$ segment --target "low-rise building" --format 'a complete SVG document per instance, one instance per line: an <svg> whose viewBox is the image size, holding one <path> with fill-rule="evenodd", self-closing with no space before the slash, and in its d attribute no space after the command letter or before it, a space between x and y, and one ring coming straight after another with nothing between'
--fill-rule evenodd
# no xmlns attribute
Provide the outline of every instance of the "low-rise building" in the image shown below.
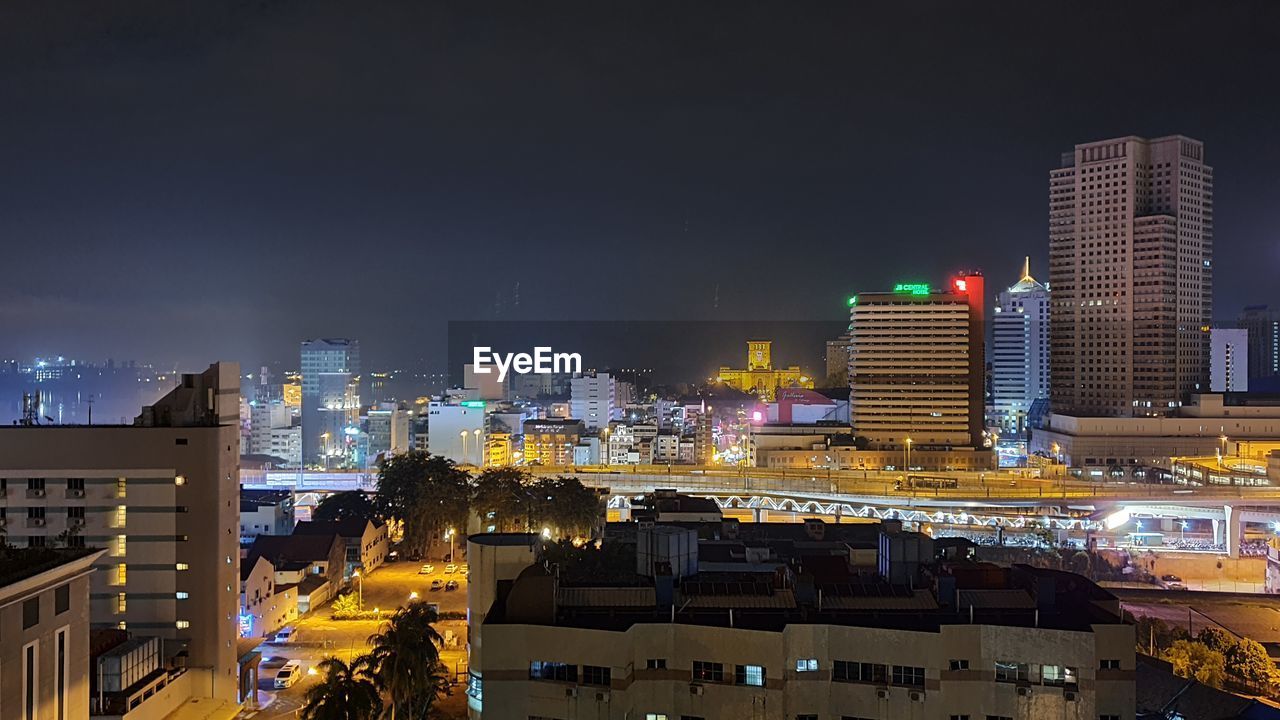
<svg viewBox="0 0 1280 720"><path fill-rule="evenodd" d="M316 520L298 523L294 531L298 535L316 535L323 536L338 535L345 542L345 562L343 570L343 580L349 580L357 569L366 575L376 569L385 562L389 549L389 537L387 524L379 520L350 518L336 521L324 521Z"/></svg>
<svg viewBox="0 0 1280 720"><path fill-rule="evenodd" d="M276 582L276 571L271 562L259 555L253 564L246 563L241 566L241 607L239 619L241 637L256 638L268 636L298 618L298 586L294 584L280 584Z"/></svg>
<svg viewBox="0 0 1280 720"><path fill-rule="evenodd" d="M0 720L58 720L88 717L90 713L89 648L89 578L93 564L105 551L80 549L58 550L42 548L18 549L3 550L0 560L0 664Z"/></svg>
<svg viewBox="0 0 1280 720"><path fill-rule="evenodd" d="M323 604L333 597L344 584L343 575L346 562L346 541L339 534L316 535L258 536L241 562L253 566L259 557L266 557L275 571L274 581L275 585L298 585L298 613L304 613Z"/></svg>
<svg viewBox="0 0 1280 720"><path fill-rule="evenodd" d="M572 464L573 458L573 449L584 434L584 428L581 421L574 419L551 419L527 420L523 422L523 456L525 464L564 466Z"/></svg>
<svg viewBox="0 0 1280 720"><path fill-rule="evenodd" d="M259 535L287 535L292 532L295 522L295 503L292 493L287 491L269 490L253 490L241 489L240 494L240 513L239 520L241 545L251 544L254 538Z"/></svg>
<svg viewBox="0 0 1280 720"><path fill-rule="evenodd" d="M618 567L569 560L549 569L540 561L535 537L514 535L474 536L471 616L473 620L469 709L487 720L524 720L535 717L762 719L1008 717L1134 718L1134 628L1121 621L1118 599L1080 575L1022 565L1005 568L963 560L935 560L932 540L897 525L829 526L817 520L795 525L774 539L746 539L729 535L746 529L722 522L662 525L631 523L631 540L613 538ZM855 563L861 535L875 536L872 569ZM482 573L476 570L476 557L491 559Z"/></svg>

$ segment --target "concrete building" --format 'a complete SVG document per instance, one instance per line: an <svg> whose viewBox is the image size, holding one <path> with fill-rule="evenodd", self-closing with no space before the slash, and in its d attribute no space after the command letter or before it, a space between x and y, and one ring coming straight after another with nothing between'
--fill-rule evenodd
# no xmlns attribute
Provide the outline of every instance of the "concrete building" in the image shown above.
<svg viewBox="0 0 1280 720"><path fill-rule="evenodd" d="M38 548L66 533L73 544L106 548L91 579L90 616L94 628L126 628L137 635L161 637L164 661L182 656L189 672L202 677L191 685L193 692L233 704L240 702L235 618L238 608L238 458L239 369L235 363L217 363L201 374L183 375L179 386L142 412L130 426L0 426L0 480L8 542Z"/></svg>
<svg viewBox="0 0 1280 720"><path fill-rule="evenodd" d="M288 535L292 533L295 525L295 500L291 492L280 490L255 490L241 489L240 494L239 526L241 544L250 544L257 535Z"/></svg>
<svg viewBox="0 0 1280 720"><path fill-rule="evenodd" d="M249 403L249 430L247 446L242 448L243 454L254 455L276 455L277 446L275 431L292 429L293 421L292 409L281 402L261 402L256 400ZM295 459L278 456L287 461ZM296 463L289 466L297 467Z"/></svg>
<svg viewBox="0 0 1280 720"><path fill-rule="evenodd" d="M1215 393L1248 391L1250 373L1249 366L1249 330L1232 328L1212 328L1210 332L1210 391Z"/></svg>
<svg viewBox="0 0 1280 720"><path fill-rule="evenodd" d="M762 340L752 340L747 343L747 359L746 368L734 369L727 366L721 366L717 374L717 381L740 391L754 394L766 401L772 400L778 388L797 387L813 389L814 385L812 378L803 372L799 366L791 366L784 368L775 368L772 363L771 352L772 341ZM663 418L664 413L659 412L659 419Z"/></svg>
<svg viewBox="0 0 1280 720"><path fill-rule="evenodd" d="M1134 629L1121 620L1118 599L1081 576L1020 565L1008 569L966 561L935 561L931 538L902 531L896 524L843 526L811 521L760 528L722 521L673 525L611 524L604 542L621 544L617 568L542 567L532 536L471 536L470 542L496 556L491 573L472 571L469 709L486 720L541 718L672 718L741 719L1014 717L1025 718L1134 718ZM534 555L521 570L518 560Z"/></svg>
<svg viewBox="0 0 1280 720"><path fill-rule="evenodd" d="M823 423L839 423L847 427L850 421L849 404L847 396L840 398L831 398L817 391L798 388L786 388L778 391L774 402L768 403L763 418L766 423L789 425L803 425Z"/></svg>
<svg viewBox="0 0 1280 720"><path fill-rule="evenodd" d="M315 520L298 523L293 532L297 535L318 535L322 536L339 535L345 544L345 566L343 570L343 580L349 580L357 570L366 575L374 571L385 562L389 551L389 536L387 524L379 521L364 519L349 518L335 521L325 521Z"/></svg>
<svg viewBox="0 0 1280 720"><path fill-rule="evenodd" d="M596 373L572 378L570 385L570 416L582 421L587 431L597 431L609 424L620 413L620 407L617 402L617 381L607 373Z"/></svg>
<svg viewBox="0 0 1280 720"><path fill-rule="evenodd" d="M983 277L975 273L956 276L946 288L936 289L917 283L899 283L892 292L862 293L850 300L850 413L854 434L865 438L876 448L892 449L911 444L921 449L932 447L981 447L984 430L985 321L984 316L985 291Z"/></svg>
<svg viewBox="0 0 1280 720"><path fill-rule="evenodd" d="M532 464L562 466L573 464L574 448L585 433L582 421L575 419L551 419L527 420L523 423L523 456L525 464Z"/></svg>
<svg viewBox="0 0 1280 720"><path fill-rule="evenodd" d="M244 563L241 567L241 607L239 617L239 633L242 638L260 638L268 636L297 619L299 615L298 588L297 584L281 584L276 582L276 570L266 557L258 556L253 563Z"/></svg>
<svg viewBox="0 0 1280 720"><path fill-rule="evenodd" d="M385 403L380 407L368 410L365 421L365 432L367 436L367 448L366 467L376 468L380 458L406 452L410 449L409 430L412 421L410 411L393 403Z"/></svg>
<svg viewBox="0 0 1280 720"><path fill-rule="evenodd" d="M1237 327L1248 331L1248 364L1250 380L1272 379L1280 377L1280 312L1265 305L1252 305L1244 308L1237 320Z"/></svg>
<svg viewBox="0 0 1280 720"><path fill-rule="evenodd" d="M848 388L848 375L849 353L851 345L851 338L846 334L836 339L827 341L825 354L826 374L825 388Z"/></svg>
<svg viewBox="0 0 1280 720"><path fill-rule="evenodd" d="M483 465L485 418L485 401L465 401L461 404L453 405L433 401L427 407L427 448L431 454L445 457L460 465Z"/></svg>
<svg viewBox="0 0 1280 720"><path fill-rule="evenodd" d="M488 372L477 373L473 364L465 364L464 371L463 388L475 390L474 399L489 401L502 401L507 399L508 395L507 384L510 378L505 378L501 381L498 380L498 372L492 368L487 368Z"/></svg>
<svg viewBox="0 0 1280 720"><path fill-rule="evenodd" d="M242 561L253 567L260 557L268 559L275 572L274 582L278 585L297 585L299 613L304 613L327 602L344 586L344 571L346 566L347 542L335 533L326 535L258 536Z"/></svg>
<svg viewBox="0 0 1280 720"><path fill-rule="evenodd" d="M359 341L342 338L324 338L301 342L300 360L301 376L302 451L305 464L315 466L340 465L346 450L346 429L358 426L360 403L360 378L361 368Z"/></svg>
<svg viewBox="0 0 1280 720"><path fill-rule="evenodd" d="M1162 415L1171 413L1192 394L1208 388L1213 248L1213 172L1205 161L1203 143L1177 134L1152 140L1131 136L1077 145L1049 175L1050 279L1053 295L1051 310L1051 402L1056 412L1096 416Z"/></svg>
<svg viewBox="0 0 1280 720"><path fill-rule="evenodd" d="M65 720L69 718L87 718L90 713L89 647L89 576L93 569L92 565L105 551L80 549L58 550L37 548L10 550L0 574L0 697L0 720Z"/></svg>
<svg viewBox="0 0 1280 720"><path fill-rule="evenodd" d="M1171 458L1188 457L1240 456L1265 463L1267 452L1280 445L1280 396L1249 394L1206 394L1192 397L1192 403L1178 407L1175 417L1080 417L1056 413L1048 415L1044 429L1033 429L1029 448L1031 453L1054 458L1072 468L1082 469L1100 478L1117 471L1128 474L1155 468L1169 469Z"/></svg>
<svg viewBox="0 0 1280 720"><path fill-rule="evenodd" d="M1024 437L1027 430L1027 415L1034 401L1049 397L1049 290L1030 275L1028 257L1018 282L999 294L994 308L991 361L992 383L992 402L991 415L1001 435Z"/></svg>

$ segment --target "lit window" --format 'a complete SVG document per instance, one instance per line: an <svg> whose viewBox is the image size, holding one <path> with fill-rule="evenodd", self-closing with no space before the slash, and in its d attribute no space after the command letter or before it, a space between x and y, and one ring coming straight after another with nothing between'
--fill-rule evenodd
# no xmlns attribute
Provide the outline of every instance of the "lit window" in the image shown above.
<svg viewBox="0 0 1280 720"><path fill-rule="evenodd" d="M796 660L796 672L813 672L818 670L818 662L817 658L804 658Z"/></svg>
<svg viewBox="0 0 1280 720"><path fill-rule="evenodd" d="M127 594L122 592L117 594L116 603L116 614L125 613L127 608Z"/></svg>
<svg viewBox="0 0 1280 720"><path fill-rule="evenodd" d="M115 541L113 550L113 554L118 557L126 555L127 545L127 536L123 535L117 535Z"/></svg>
<svg viewBox="0 0 1280 720"><path fill-rule="evenodd" d="M176 563L175 568L178 571L184 571L189 570L189 565L186 563Z"/></svg>
<svg viewBox="0 0 1280 720"><path fill-rule="evenodd" d="M112 528L122 528L126 527L127 521L127 506L123 505L117 506L114 516Z"/></svg>
<svg viewBox="0 0 1280 720"><path fill-rule="evenodd" d="M175 477L175 485L181 486L184 485L186 481L184 476L180 475Z"/></svg>
<svg viewBox="0 0 1280 720"><path fill-rule="evenodd" d="M116 498L124 498L127 496L126 477L120 477L117 479L116 494Z"/></svg>
<svg viewBox="0 0 1280 720"><path fill-rule="evenodd" d="M176 599L180 600L189 598L189 593L184 591L178 591L175 593Z"/></svg>
<svg viewBox="0 0 1280 720"><path fill-rule="evenodd" d="M735 669L735 684L759 687L765 686L765 670L762 666L750 665L738 665Z"/></svg>
<svg viewBox="0 0 1280 720"><path fill-rule="evenodd" d="M186 629L190 627L190 622L187 620L177 620L175 623L175 627L178 629Z"/></svg>
<svg viewBox="0 0 1280 720"><path fill-rule="evenodd" d="M124 585L127 581L127 566L124 562L117 565L115 575L116 585Z"/></svg>

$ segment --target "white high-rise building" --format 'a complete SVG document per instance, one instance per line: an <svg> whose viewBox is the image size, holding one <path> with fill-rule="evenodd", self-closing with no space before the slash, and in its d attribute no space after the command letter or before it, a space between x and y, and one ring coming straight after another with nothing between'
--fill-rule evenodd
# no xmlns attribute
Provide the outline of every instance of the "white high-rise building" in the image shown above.
<svg viewBox="0 0 1280 720"><path fill-rule="evenodd" d="M1099 416L1164 415L1175 411L1191 394L1207 390L1212 286L1213 170L1204 163L1204 145L1198 141L1177 135L1150 140L1132 136L1077 145L1049 175L1051 320L1051 402L1056 413Z"/></svg>
<svg viewBox="0 0 1280 720"><path fill-rule="evenodd" d="M466 401L458 405L430 402L427 413L427 449L431 454L445 457L458 464L482 466L485 440L485 401Z"/></svg>
<svg viewBox="0 0 1280 720"><path fill-rule="evenodd" d="M300 351L303 443L303 462L313 465L339 464L348 452L349 427L358 429L360 402L360 350L358 341L341 338L328 338L304 341Z"/></svg>
<svg viewBox="0 0 1280 720"><path fill-rule="evenodd" d="M604 372L572 378L571 383L570 411L572 418L581 420L588 431L595 431L607 427L617 407L617 396L616 379Z"/></svg>
<svg viewBox="0 0 1280 720"><path fill-rule="evenodd" d="M1210 335L1210 391L1215 392L1243 392L1248 390L1249 370L1249 333L1247 329L1229 328L1212 328Z"/></svg>
<svg viewBox="0 0 1280 720"><path fill-rule="evenodd" d="M992 369L992 416L1001 435L1025 435L1026 418L1032 403L1037 399L1049 397L1049 289L1030 275L1028 257L1018 282L999 294L994 310L991 361Z"/></svg>

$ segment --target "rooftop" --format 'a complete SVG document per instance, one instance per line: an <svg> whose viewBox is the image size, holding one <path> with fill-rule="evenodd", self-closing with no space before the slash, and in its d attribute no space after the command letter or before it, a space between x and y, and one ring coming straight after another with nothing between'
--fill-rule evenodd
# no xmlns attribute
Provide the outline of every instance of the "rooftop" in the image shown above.
<svg viewBox="0 0 1280 720"><path fill-rule="evenodd" d="M3 547L0 551L0 587L7 586L101 551L93 548L25 548Z"/></svg>

